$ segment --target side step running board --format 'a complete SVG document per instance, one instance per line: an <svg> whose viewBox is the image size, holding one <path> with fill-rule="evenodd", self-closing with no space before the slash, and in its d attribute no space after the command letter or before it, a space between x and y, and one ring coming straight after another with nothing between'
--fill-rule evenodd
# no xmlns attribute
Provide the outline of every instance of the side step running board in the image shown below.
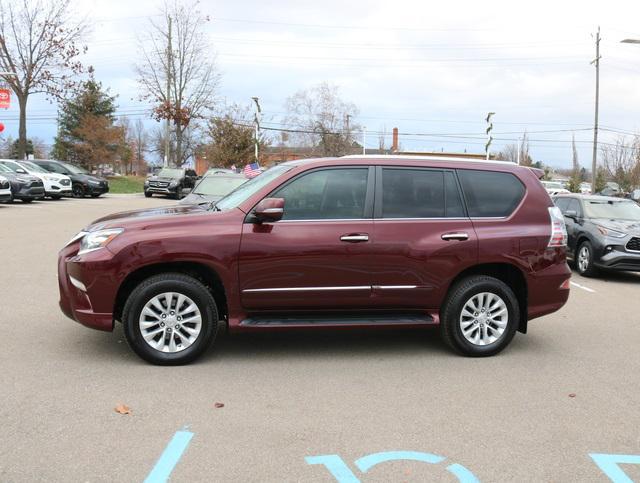
<svg viewBox="0 0 640 483"><path fill-rule="evenodd" d="M316 315L310 316L263 316L247 318L240 323L241 326L264 327L288 327L359 326L376 325L385 326L430 325L435 323L434 319L428 315L419 315L408 314L402 315L342 316L332 315L320 316Z"/></svg>

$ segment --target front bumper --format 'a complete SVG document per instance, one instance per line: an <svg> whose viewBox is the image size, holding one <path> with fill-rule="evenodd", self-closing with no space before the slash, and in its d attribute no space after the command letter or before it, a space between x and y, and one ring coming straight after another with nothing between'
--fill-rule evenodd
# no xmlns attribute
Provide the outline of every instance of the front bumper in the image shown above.
<svg viewBox="0 0 640 483"><path fill-rule="evenodd" d="M7 192L0 193L0 202L6 202L11 200L12 198L11 191Z"/></svg>
<svg viewBox="0 0 640 483"><path fill-rule="evenodd" d="M95 269L104 263L105 259L111 259L111 253L105 249L91 254L94 261L86 263L80 262L77 253L79 246L79 240L60 250L58 262L58 280L60 295L59 307L66 316L87 327L103 331L112 331L114 326L113 315L111 311L115 301L114 283L109 275L96 277L95 273L100 273Z"/></svg>
<svg viewBox="0 0 640 483"><path fill-rule="evenodd" d="M604 249L599 258L594 261L594 266L603 269L625 271L640 271L640 253L627 251L623 246L611 246L611 250Z"/></svg>
<svg viewBox="0 0 640 483"><path fill-rule="evenodd" d="M14 194L14 198L19 199L36 199L41 198L45 196L45 191L44 186L29 187L25 186L20 188L18 192Z"/></svg>
<svg viewBox="0 0 640 483"><path fill-rule="evenodd" d="M86 185L84 185L84 189L86 193L86 194L93 195L99 195L104 194L109 192L109 188L108 184L103 184L97 185L89 183Z"/></svg>
<svg viewBox="0 0 640 483"><path fill-rule="evenodd" d="M177 191L178 187L165 187L167 188L157 187L148 186L144 188L145 192L157 194L174 195L178 192Z"/></svg>

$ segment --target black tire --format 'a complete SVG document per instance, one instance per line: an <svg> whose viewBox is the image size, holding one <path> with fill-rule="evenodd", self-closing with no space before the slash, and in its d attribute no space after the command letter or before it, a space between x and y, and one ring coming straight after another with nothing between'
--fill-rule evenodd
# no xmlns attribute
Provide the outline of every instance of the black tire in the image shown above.
<svg viewBox="0 0 640 483"><path fill-rule="evenodd" d="M597 275L598 271L594 264L594 252L592 244L589 241L585 240L579 246L576 252L575 257L575 265L577 270L580 275L587 277L592 277ZM581 263L580 257L584 250L586 254L586 264Z"/></svg>
<svg viewBox="0 0 640 483"><path fill-rule="evenodd" d="M212 343L216 336L218 328L218 313L215 301L208 289L198 280L192 277L178 273L167 273L150 277L139 284L131 293L124 306L122 320L126 340L134 352L144 360L157 365L177 365L188 364L200 356ZM151 347L143 338L138 321L143 308L155 296L166 292L172 292L186 295L196 304L201 313L202 325L201 332L191 346L178 352L170 353L162 352Z"/></svg>
<svg viewBox="0 0 640 483"><path fill-rule="evenodd" d="M30 203L34 201L34 199L30 198L23 198L21 201L24 203Z"/></svg>
<svg viewBox="0 0 640 483"><path fill-rule="evenodd" d="M144 195L147 199L148 198L152 197L153 193L152 192L144 191Z"/></svg>
<svg viewBox="0 0 640 483"><path fill-rule="evenodd" d="M466 278L455 284L450 290L441 312L440 331L445 342L454 350L462 355L474 357L482 357L495 355L509 345L517 330L520 320L520 312L518 300L511 288L501 281L495 278L483 275L479 275ZM491 293L500 297L507 308L508 318L504 332L495 341L483 346L474 344L465 338L460 327L460 316L465 305L473 296L484 292Z"/></svg>
<svg viewBox="0 0 640 483"><path fill-rule="evenodd" d="M75 198L84 198L85 196L85 191L83 186L79 184L76 184L72 186L72 196Z"/></svg>

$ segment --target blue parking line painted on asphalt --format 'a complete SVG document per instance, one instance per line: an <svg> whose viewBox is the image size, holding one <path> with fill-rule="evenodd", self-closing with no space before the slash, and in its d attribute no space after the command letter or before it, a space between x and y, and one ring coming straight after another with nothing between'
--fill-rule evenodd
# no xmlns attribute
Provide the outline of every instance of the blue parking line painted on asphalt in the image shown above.
<svg viewBox="0 0 640 483"><path fill-rule="evenodd" d="M480 483L477 477L469 470L465 467L459 464L451 464L446 469L457 477L460 483Z"/></svg>
<svg viewBox="0 0 640 483"><path fill-rule="evenodd" d="M320 455L318 456L313 456L305 457L305 461L310 465L324 465L338 483L361 483L359 479L352 472L340 456L336 455Z"/></svg>
<svg viewBox="0 0 640 483"><path fill-rule="evenodd" d="M640 455L599 454L595 454L588 454L594 461L604 474L608 476L613 483L633 483L633 480L626 475L624 471L620 468L619 464L633 464L640 465Z"/></svg>
<svg viewBox="0 0 640 483"><path fill-rule="evenodd" d="M175 433L173 437L165 449L152 470L144 481L144 483L162 483L167 482L174 468L179 461L195 433L186 430L182 430Z"/></svg>
<svg viewBox="0 0 640 483"><path fill-rule="evenodd" d="M383 452L367 455L355 461L355 465L364 473L378 464L390 461L407 460L417 461L434 464L440 463L446 459L444 457L428 453L412 451L391 451L387 452Z"/></svg>

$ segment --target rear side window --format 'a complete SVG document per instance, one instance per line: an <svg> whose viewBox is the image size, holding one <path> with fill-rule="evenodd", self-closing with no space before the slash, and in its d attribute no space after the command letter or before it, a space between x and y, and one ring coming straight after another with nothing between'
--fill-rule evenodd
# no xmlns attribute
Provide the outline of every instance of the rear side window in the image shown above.
<svg viewBox="0 0 640 483"><path fill-rule="evenodd" d="M445 199L444 172L436 170L401 169L383 168L382 173L382 218L440 218L445 216Z"/></svg>
<svg viewBox="0 0 640 483"><path fill-rule="evenodd" d="M515 209L523 198L525 191L523 184L513 175L509 173L473 170L459 170L458 174L466 199L470 217L505 217L510 215Z"/></svg>

